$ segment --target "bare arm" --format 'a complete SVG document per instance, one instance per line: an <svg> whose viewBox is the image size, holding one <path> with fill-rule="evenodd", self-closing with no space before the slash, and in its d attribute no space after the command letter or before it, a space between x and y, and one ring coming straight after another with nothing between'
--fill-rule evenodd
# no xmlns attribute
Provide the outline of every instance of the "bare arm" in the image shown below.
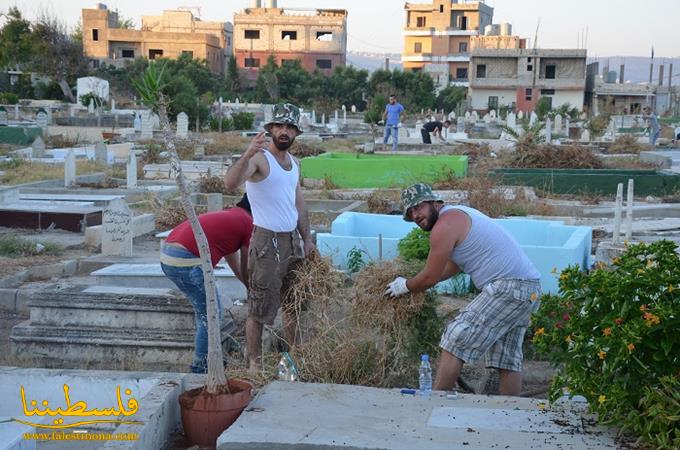
<svg viewBox="0 0 680 450"><path fill-rule="evenodd" d="M460 268L453 261L449 260L441 276L440 281L444 281L459 273L460 272Z"/></svg>
<svg viewBox="0 0 680 450"><path fill-rule="evenodd" d="M248 282L249 278L248 267L248 250L249 250L247 246L242 246L240 250L240 267L241 273L243 277L243 282L247 289L250 287Z"/></svg>
<svg viewBox="0 0 680 450"><path fill-rule="evenodd" d="M298 214L297 228L303 240L305 255L309 256L316 248L311 235L311 231L309 223L309 217L301 187L301 183L298 181L296 192L295 204ZM299 164L296 158L294 163Z"/></svg>
<svg viewBox="0 0 680 450"><path fill-rule="evenodd" d="M450 212L440 217L437 223L433 229L430 238L430 251L427 259L425 268L414 277L408 280L406 285L411 292L419 292L427 290L443 279L444 276L458 268L455 264L451 262L450 256L455 246L462 238L469 226L469 218L463 213Z"/></svg>
<svg viewBox="0 0 680 450"><path fill-rule="evenodd" d="M256 163L253 159L254 155L261 153L266 141L265 132L259 132L252 141L244 154L227 172L224 177L224 182L225 186L228 190L232 190L242 185L245 181L249 179L256 173L258 168Z"/></svg>
<svg viewBox="0 0 680 450"><path fill-rule="evenodd" d="M244 275L239 264L239 259L237 255L237 251L230 254L224 256L225 260L238 279L245 285L247 285Z"/></svg>

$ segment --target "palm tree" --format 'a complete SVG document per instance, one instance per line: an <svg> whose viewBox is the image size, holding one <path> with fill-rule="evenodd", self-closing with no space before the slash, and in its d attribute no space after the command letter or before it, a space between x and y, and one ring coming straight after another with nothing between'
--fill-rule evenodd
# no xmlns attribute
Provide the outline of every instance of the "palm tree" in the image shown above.
<svg viewBox="0 0 680 450"><path fill-rule="evenodd" d="M537 145L545 142L545 135L541 134L541 132L545 127L545 122L536 121L532 126L526 123L522 123L522 130L518 131L506 125L498 125L504 132L510 136L511 140L515 142L515 147L518 152L525 152L534 149Z"/></svg>
<svg viewBox="0 0 680 450"><path fill-rule="evenodd" d="M141 77L132 81L144 104L159 115L163 136L164 145L170 156L170 164L176 175L176 183L181 196L181 203L190 224L197 243L201 260L206 296L208 324L208 363L206 383L206 391L211 394L217 394L219 386L227 386L221 344L220 329L219 325L215 276L211 262L210 251L207 239L202 229L192 202L181 167L181 162L176 150L175 139L170 124L167 112L167 100L162 90L167 86L163 79L165 66L152 61Z"/></svg>

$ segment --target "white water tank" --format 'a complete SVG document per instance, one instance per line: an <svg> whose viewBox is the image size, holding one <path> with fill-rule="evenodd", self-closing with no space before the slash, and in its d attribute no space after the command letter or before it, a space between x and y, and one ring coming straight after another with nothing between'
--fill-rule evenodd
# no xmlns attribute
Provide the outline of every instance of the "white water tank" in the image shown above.
<svg viewBox="0 0 680 450"><path fill-rule="evenodd" d="M499 34L500 30L500 26L496 24L489 24L484 27L484 35L489 36L496 36Z"/></svg>
<svg viewBox="0 0 680 450"><path fill-rule="evenodd" d="M267 8L277 8L277 1L275 0L267 0Z"/></svg>
<svg viewBox="0 0 680 450"><path fill-rule="evenodd" d="M500 26L500 35L503 36L511 36L512 34L512 26L511 24L506 22L507 23L502 23Z"/></svg>
<svg viewBox="0 0 680 450"><path fill-rule="evenodd" d="M261 1L259 0L251 0L251 8L260 8L261 6Z"/></svg>

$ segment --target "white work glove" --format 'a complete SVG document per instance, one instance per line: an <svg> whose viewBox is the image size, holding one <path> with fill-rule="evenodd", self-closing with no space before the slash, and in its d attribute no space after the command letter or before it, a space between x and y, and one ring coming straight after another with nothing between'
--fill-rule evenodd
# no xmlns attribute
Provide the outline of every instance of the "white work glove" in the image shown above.
<svg viewBox="0 0 680 450"><path fill-rule="evenodd" d="M402 127L403 125L400 121L397 125L397 127Z"/></svg>
<svg viewBox="0 0 680 450"><path fill-rule="evenodd" d="M405 294L409 292L409 290L406 284L407 279L403 277L396 277L392 282L388 284L387 290L385 291L385 295L389 295L394 298Z"/></svg>
<svg viewBox="0 0 680 450"><path fill-rule="evenodd" d="M376 123L379 125L384 125L385 122L382 120L381 120Z"/></svg>

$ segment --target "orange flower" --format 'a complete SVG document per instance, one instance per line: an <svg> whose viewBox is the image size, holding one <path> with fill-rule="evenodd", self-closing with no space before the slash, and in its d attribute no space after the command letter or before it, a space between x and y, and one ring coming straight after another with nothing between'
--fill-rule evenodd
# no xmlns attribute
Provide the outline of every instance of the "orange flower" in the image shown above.
<svg viewBox="0 0 680 450"><path fill-rule="evenodd" d="M609 327L608 327L603 330L603 335L606 336L610 336L612 333L612 329Z"/></svg>
<svg viewBox="0 0 680 450"><path fill-rule="evenodd" d="M647 305L641 305L639 309L639 310L644 312L645 311L647 310Z"/></svg>
<svg viewBox="0 0 680 450"><path fill-rule="evenodd" d="M627 347L629 351L630 352L631 352L635 349L635 345L633 343L629 343L628 345L627 343Z"/></svg>
<svg viewBox="0 0 680 450"><path fill-rule="evenodd" d="M646 325L649 326L656 325L660 323L660 318L652 313L646 312L643 316L644 320L646 321Z"/></svg>
<svg viewBox="0 0 680 450"><path fill-rule="evenodd" d="M599 359L604 360L606 356L607 353L604 351L599 351L598 354Z"/></svg>

